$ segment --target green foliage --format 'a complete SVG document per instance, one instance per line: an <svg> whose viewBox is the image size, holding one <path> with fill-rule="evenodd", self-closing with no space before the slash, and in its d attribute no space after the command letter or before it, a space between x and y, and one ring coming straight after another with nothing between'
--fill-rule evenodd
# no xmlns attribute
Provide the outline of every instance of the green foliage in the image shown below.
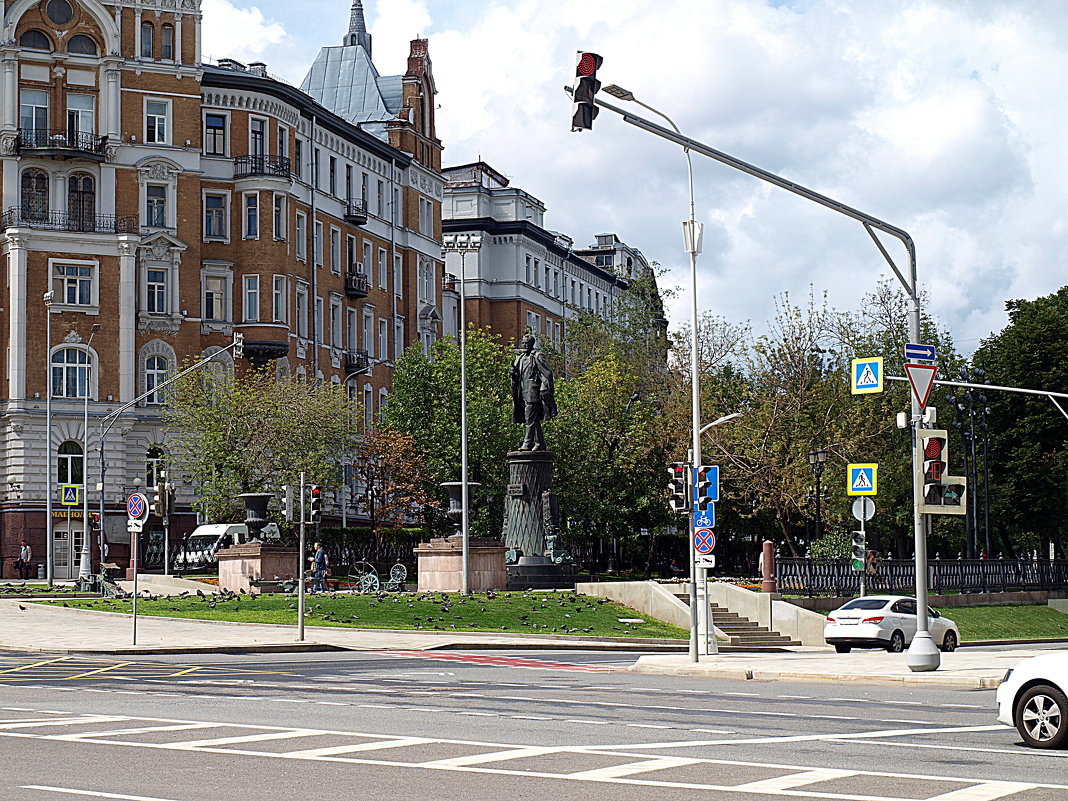
<svg viewBox="0 0 1068 801"><path fill-rule="evenodd" d="M298 484L300 471L305 471L307 483L334 487L340 482L339 465L343 455L353 450L358 438L352 421L362 419L360 409L340 387L286 379L276 379L272 372L251 370L237 377L224 371L211 370L191 374L175 384L163 413L170 448L169 463L172 476L190 480L196 490L195 506L213 522L230 522L244 519L243 505L234 498L238 493L276 491L284 484Z"/></svg>
<svg viewBox="0 0 1068 801"><path fill-rule="evenodd" d="M851 557L852 538L850 534L842 530L828 532L810 545L809 555L814 558L829 558L838 559Z"/></svg>

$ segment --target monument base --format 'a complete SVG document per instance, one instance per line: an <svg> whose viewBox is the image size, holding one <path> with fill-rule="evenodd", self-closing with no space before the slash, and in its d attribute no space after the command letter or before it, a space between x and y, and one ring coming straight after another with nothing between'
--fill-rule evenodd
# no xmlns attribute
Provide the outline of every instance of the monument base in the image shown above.
<svg viewBox="0 0 1068 801"><path fill-rule="evenodd" d="M529 589L574 589L576 583L592 581L592 576L580 574L575 564L555 564L545 557L523 557L519 558L519 564L507 566L507 590L512 591L523 591Z"/></svg>
<svg viewBox="0 0 1068 801"><path fill-rule="evenodd" d="M239 592L243 590L251 594L257 594L263 591L256 583L277 581L293 580L297 578L298 565L300 556L296 548L253 542L230 547L217 552L219 571L219 586L222 591Z"/></svg>
<svg viewBox="0 0 1068 801"><path fill-rule="evenodd" d="M463 592L463 543L459 535L446 538L433 538L429 542L420 544L415 550L418 561L418 591L447 592ZM505 567L505 548L501 542L487 538L471 538L468 543L469 567L469 585L471 593L505 589L507 582Z"/></svg>

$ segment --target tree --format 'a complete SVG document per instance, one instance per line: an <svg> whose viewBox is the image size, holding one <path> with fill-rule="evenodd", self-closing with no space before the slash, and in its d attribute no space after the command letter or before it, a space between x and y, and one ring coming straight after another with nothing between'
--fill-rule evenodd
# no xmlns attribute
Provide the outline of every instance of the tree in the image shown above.
<svg viewBox="0 0 1068 801"><path fill-rule="evenodd" d="M337 487L339 455L353 451L359 439L352 421L362 419L358 405L349 399L340 387L279 378L266 370L251 370L236 376L223 369L190 374L175 384L164 410L165 427L172 446L172 475L181 475L192 481L196 495L195 506L212 522L228 522L244 519L243 507L234 496L246 492L274 491L284 484L296 484L303 470L308 482Z"/></svg>
<svg viewBox="0 0 1068 801"><path fill-rule="evenodd" d="M458 343L450 338L435 342L432 357L425 356L417 344L409 347L398 361L394 372L393 389L385 416L386 423L398 432L408 435L425 460L426 469L423 491L443 502L446 494L438 485L443 482L460 480L461 467L460 426L460 356ZM510 354L493 334L471 327L468 332L466 344L468 441L470 479L482 485L473 491L471 530L477 536L499 537L503 519L504 499L507 487L507 452L518 443L517 430L511 423ZM428 521L432 527L444 531L447 523L442 518Z"/></svg>
<svg viewBox="0 0 1068 801"><path fill-rule="evenodd" d="M1044 397L992 391L985 393L990 410L990 483L993 515L1004 543L1011 539L1018 547L1047 553L1051 542L1063 556L1065 549L1065 530L1068 512L1068 420ZM985 371L988 381L997 385L1063 392L1068 391L1068 286L1036 300L1007 300L1009 323L1001 332L983 341L973 356L973 364Z"/></svg>

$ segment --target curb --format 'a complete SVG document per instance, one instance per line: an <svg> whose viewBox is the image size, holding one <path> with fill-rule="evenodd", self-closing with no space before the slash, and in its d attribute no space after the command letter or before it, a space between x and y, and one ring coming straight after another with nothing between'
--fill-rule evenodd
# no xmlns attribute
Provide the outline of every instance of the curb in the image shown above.
<svg viewBox="0 0 1068 801"><path fill-rule="evenodd" d="M684 666L655 666L643 665L639 662L627 668L627 672L656 675L690 676L734 680L828 682L856 684L865 683L885 685L924 686L935 686L964 689L995 689L1001 682L1001 678L945 676L918 673L905 676L881 676L875 675L819 673L796 671L769 671L744 668L691 668Z"/></svg>
<svg viewBox="0 0 1068 801"><path fill-rule="evenodd" d="M343 647L320 643L295 643L266 643L232 646L194 646L184 647L162 646L132 646L94 649L84 648L38 648L18 647L0 644L0 650L48 654L79 655L138 655L142 656L196 654L290 653L313 652L328 652L352 650Z"/></svg>

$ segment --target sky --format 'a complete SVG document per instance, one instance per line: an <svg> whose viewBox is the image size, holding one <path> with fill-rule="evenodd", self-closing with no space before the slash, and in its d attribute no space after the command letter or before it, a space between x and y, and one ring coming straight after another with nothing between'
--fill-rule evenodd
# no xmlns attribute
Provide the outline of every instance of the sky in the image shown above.
<svg viewBox="0 0 1068 801"><path fill-rule="evenodd" d="M570 133L571 104L562 87L573 82L576 50L590 50L604 57L598 76L605 86L614 82L673 119L686 135L906 230L915 242L920 285L930 298L928 308L949 330L965 354L1006 324L1005 300L1048 295L1068 283L1068 162L1064 145L1068 111L1068 2L1061 0L421 0L364 0L376 66L383 75L404 73L410 38L427 37L439 96L438 125L446 166L482 159L546 204L545 227L571 235L578 246L592 244L596 233L613 232L667 270L661 285L682 290L667 306L673 326L690 321L689 258L683 249L681 224L690 214L687 170L683 150L602 110L590 132ZM762 329L782 292L802 302L811 290L847 310L892 273L860 223L697 154L693 160L697 221L705 223L704 248L698 260L698 308ZM266 61L270 72L298 85L321 46L340 44L347 27L351 0L203 0L205 56ZM889 239L886 247L899 264L906 264L904 249ZM618 104L657 121L657 117L630 102Z"/></svg>

